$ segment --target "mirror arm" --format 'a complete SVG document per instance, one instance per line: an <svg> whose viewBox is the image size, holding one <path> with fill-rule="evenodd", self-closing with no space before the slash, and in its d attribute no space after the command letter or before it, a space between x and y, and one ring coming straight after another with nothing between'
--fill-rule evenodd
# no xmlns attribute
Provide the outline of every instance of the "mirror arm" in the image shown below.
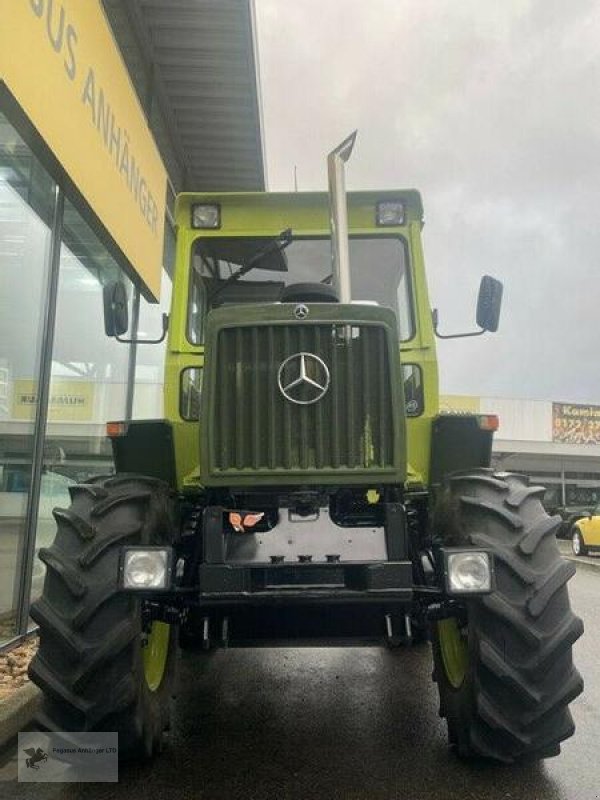
<svg viewBox="0 0 600 800"><path fill-rule="evenodd" d="M473 332L453 334L441 334L438 329L438 314L437 309L432 309L432 317L434 332L437 338L442 339L447 339L464 338L478 336L485 334L487 331L483 329Z"/></svg>
<svg viewBox="0 0 600 800"><path fill-rule="evenodd" d="M145 344L149 345L158 344L164 341L168 332L169 324L169 315L163 312L162 319L162 335L157 339L152 340L140 339L124 339L117 335L114 338L119 342L125 344L132 344L141 345Z"/></svg>

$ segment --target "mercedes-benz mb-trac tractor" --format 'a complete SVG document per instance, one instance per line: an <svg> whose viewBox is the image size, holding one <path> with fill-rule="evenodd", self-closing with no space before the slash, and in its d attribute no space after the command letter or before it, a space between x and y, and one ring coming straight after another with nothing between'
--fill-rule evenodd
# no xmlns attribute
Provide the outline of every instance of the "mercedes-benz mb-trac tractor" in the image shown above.
<svg viewBox="0 0 600 800"><path fill-rule="evenodd" d="M458 754L508 762L556 755L574 727L568 704L582 691L582 681L572 662L572 645L582 632L582 621L572 613L566 586L575 565L561 559L554 534L561 519L547 516L541 502L544 490L521 476L490 469L494 415L440 415L435 340L438 318L429 305L421 241L423 210L417 191L344 192L344 166L355 138L350 137L329 155L330 193L243 193L181 194L176 203L177 248L166 360L165 419L108 423L117 473L71 487L72 506L54 511L58 528L53 546L39 551L47 569L43 593L30 612L40 630L40 646L29 673L44 695L38 722L51 731L118 731L122 756L151 755L168 727L177 647L196 649L198 659L214 648L272 645L401 645L430 640L442 714L447 721L450 742ZM497 329L502 284L485 275L478 297L478 333ZM105 286L106 333L119 336L127 329L123 286Z"/></svg>

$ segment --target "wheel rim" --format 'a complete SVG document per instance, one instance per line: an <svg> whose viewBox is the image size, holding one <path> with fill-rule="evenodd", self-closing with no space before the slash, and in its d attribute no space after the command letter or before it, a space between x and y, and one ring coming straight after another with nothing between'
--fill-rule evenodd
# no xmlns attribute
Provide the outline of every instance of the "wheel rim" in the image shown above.
<svg viewBox="0 0 600 800"><path fill-rule="evenodd" d="M580 534L576 531L573 536L572 544L575 555L579 555L581 551L581 543Z"/></svg>
<svg viewBox="0 0 600 800"><path fill-rule="evenodd" d="M460 688L466 676L468 665L468 645L466 640L462 637L456 621L453 617L438 622L438 638L442 660L446 677L451 686L456 689Z"/></svg>
<svg viewBox="0 0 600 800"><path fill-rule="evenodd" d="M165 672L169 650L170 632L170 626L162 622L153 622L148 638L147 643L143 650L143 658L144 672L146 683L150 691L156 691L161 685Z"/></svg>

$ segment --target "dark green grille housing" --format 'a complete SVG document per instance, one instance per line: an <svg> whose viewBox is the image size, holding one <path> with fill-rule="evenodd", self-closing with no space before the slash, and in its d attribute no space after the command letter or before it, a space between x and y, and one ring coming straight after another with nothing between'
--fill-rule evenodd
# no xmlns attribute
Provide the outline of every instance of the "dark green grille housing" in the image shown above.
<svg viewBox="0 0 600 800"><path fill-rule="evenodd" d="M239 321L234 325L218 325L220 315L231 314L231 309L211 313L207 343L202 424L203 481L208 485L286 484L293 483L363 483L367 477L387 483L404 478L403 418L397 414L402 405L398 345L386 310L370 308L371 313L386 319L322 319L323 314L332 316L331 307L313 306L307 320L294 320L292 304L269 308L285 319ZM288 357L301 353L315 354L329 367L330 379L328 390L318 402L298 405L283 397L278 384L279 368ZM283 369L283 385L293 378L297 363ZM310 400L315 395L300 388L295 397ZM247 316L249 309L237 307L238 317ZM338 317L349 308L336 305ZM309 357L307 367L315 367Z"/></svg>

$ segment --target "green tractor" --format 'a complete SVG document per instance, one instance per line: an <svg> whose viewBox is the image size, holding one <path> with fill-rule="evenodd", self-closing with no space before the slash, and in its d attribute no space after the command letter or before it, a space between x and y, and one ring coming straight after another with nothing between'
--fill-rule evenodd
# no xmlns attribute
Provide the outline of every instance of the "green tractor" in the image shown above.
<svg viewBox="0 0 600 800"><path fill-rule="evenodd" d="M108 423L117 473L71 487L72 506L54 511L58 530L52 546L39 552L48 569L43 593L30 612L40 629L40 650L30 666L31 679L44 690L39 725L57 731L118 731L122 756L149 756L158 750L168 724L177 648L210 649L262 645L400 645L430 639L441 712L447 720L450 743L461 756L485 757L506 763L555 755L574 729L568 705L583 689L570 652L584 626L571 610L566 585L575 568L560 557L554 533L561 520L544 513L541 486L531 486L526 478L489 469L496 416L439 414L435 340L438 316L429 307L421 240L423 209L417 191L344 192L344 165L355 141L353 135L329 155L330 193L242 193L182 194L176 202L177 249L165 379L165 419ZM478 334L497 329L502 286L487 275L482 281L477 310ZM120 285L105 287L107 334L118 336L127 330Z"/></svg>

